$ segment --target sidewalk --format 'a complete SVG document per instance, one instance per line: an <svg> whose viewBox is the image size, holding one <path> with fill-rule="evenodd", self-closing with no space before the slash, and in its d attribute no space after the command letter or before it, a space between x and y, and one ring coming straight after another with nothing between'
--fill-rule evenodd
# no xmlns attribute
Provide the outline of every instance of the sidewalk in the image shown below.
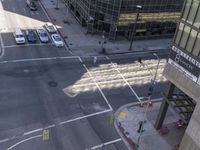
<svg viewBox="0 0 200 150"><path fill-rule="evenodd" d="M139 144L138 150L171 150L175 148L180 142L183 136L185 129L183 128L177 129L175 126L174 122L176 122L179 118L177 114L170 108L169 109L166 116L164 123L164 126L168 128L169 129L169 133L162 135L153 126L159 110L161 102L154 102L152 107L149 107L145 117L146 106L144 107L139 107L139 105L135 103L126 105L119 108L115 115L116 120L115 121L115 127L119 134L122 138L125 143L130 150L136 150L137 145L139 136L140 136ZM139 128L139 122L146 120L146 122L143 127L144 131L141 135L137 131Z"/></svg>
<svg viewBox="0 0 200 150"><path fill-rule="evenodd" d="M76 55L98 55L100 51L101 53L102 47L102 45L98 43L103 41L102 36L98 35L96 35L86 34L86 28L81 26L78 22L70 12L70 10L68 11L63 1L62 0L58 0L59 1L58 6L59 9L55 10L57 0L50 0L52 1L46 0L40 0L43 6L51 19L52 23L56 26L59 32L65 40L69 48L75 56ZM156 40L134 41L133 42L133 46L132 51L141 51L164 50L169 49L169 43L170 43L172 39L158 39ZM106 45L105 43L103 47L105 47L108 54L119 53L124 53L129 52L130 41L125 40L111 41L106 40Z"/></svg>

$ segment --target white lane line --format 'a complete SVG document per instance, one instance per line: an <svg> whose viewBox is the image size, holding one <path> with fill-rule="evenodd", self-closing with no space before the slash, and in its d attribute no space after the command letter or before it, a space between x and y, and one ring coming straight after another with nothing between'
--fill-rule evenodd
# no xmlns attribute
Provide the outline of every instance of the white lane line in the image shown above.
<svg viewBox="0 0 200 150"><path fill-rule="evenodd" d="M106 97L97 83L95 79L92 75L89 70L84 63L83 66L85 68L89 75L93 80L93 81L97 87L101 94L104 99L111 110L113 110L112 106L111 106Z"/></svg>
<svg viewBox="0 0 200 150"><path fill-rule="evenodd" d="M117 67L110 59L107 55L106 58L108 60L110 60L110 62L118 73L124 81L128 86L132 92L136 97L139 102L141 102L141 100L139 96L137 94L133 89L131 86L121 73Z"/></svg>
<svg viewBox="0 0 200 150"><path fill-rule="evenodd" d="M44 128L44 129L48 129L52 128L56 126L55 124L51 124L53 125L49 125L45 127Z"/></svg>
<svg viewBox="0 0 200 150"><path fill-rule="evenodd" d="M32 137L31 137L21 141L15 144L8 148L6 149L9 150L10 150L15 147L19 145L20 144L33 139L38 138L43 136L41 135L37 135Z"/></svg>
<svg viewBox="0 0 200 150"><path fill-rule="evenodd" d="M43 45L41 46L46 45L55 45L52 43L39 43L37 44L29 44L19 45L15 45L3 46L5 48L10 48L21 47L34 46L39 46Z"/></svg>
<svg viewBox="0 0 200 150"><path fill-rule="evenodd" d="M87 149L85 150L94 150L98 148L102 148L102 147L116 143L122 141L122 139L120 138L118 139L104 143L103 143L99 145L97 145Z"/></svg>
<svg viewBox="0 0 200 150"><path fill-rule="evenodd" d="M87 118L101 114L106 113L112 111L112 109L107 109L109 110L106 110L99 112L87 115L79 117L65 121L59 123L58 125L62 125L68 123L79 120L86 118Z"/></svg>
<svg viewBox="0 0 200 150"><path fill-rule="evenodd" d="M83 62L81 58L79 56L78 58L81 63Z"/></svg>
<svg viewBox="0 0 200 150"><path fill-rule="evenodd" d="M9 138L5 138L7 139L0 140L0 143L3 143L9 141Z"/></svg>
<svg viewBox="0 0 200 150"><path fill-rule="evenodd" d="M26 132L23 134L24 136L27 135L37 132L42 131L44 129L42 128L38 128L40 129L36 129L31 131Z"/></svg>
<svg viewBox="0 0 200 150"><path fill-rule="evenodd" d="M13 60L5 61L0 61L0 64L11 63L22 62L37 61L53 60L58 59L78 59L78 56L67 56L65 57L52 57L40 58L26 59Z"/></svg>

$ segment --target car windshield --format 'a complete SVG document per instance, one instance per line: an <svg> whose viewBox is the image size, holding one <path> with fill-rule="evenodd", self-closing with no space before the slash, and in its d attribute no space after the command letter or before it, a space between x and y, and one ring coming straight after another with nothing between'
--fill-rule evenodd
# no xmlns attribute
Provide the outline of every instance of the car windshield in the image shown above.
<svg viewBox="0 0 200 150"><path fill-rule="evenodd" d="M16 38L22 38L24 36L20 34L21 35L16 35Z"/></svg>
<svg viewBox="0 0 200 150"><path fill-rule="evenodd" d="M55 41L61 41L61 38L58 36L56 36L54 37Z"/></svg>
<svg viewBox="0 0 200 150"><path fill-rule="evenodd" d="M41 35L39 36L43 37L47 37L47 33L44 32L39 34Z"/></svg>

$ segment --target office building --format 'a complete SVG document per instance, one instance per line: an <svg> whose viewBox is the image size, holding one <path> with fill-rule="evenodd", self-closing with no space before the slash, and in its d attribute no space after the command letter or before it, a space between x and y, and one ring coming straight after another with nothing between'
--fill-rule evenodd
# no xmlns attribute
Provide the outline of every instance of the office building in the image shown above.
<svg viewBox="0 0 200 150"><path fill-rule="evenodd" d="M164 99L162 103L158 117L156 122L155 127L159 129L162 125L168 106L172 107L180 116L181 119L187 127L184 135L180 144L180 150L200 150L200 88L200 0L185 0L182 12L180 21L176 31L173 43L169 57L166 65L164 71L164 76L170 81L169 86L165 93Z"/></svg>
<svg viewBox="0 0 200 150"><path fill-rule="evenodd" d="M87 28L87 32L92 34L97 33L101 34L104 32L110 39L114 39L117 37L125 37L130 40L133 36L134 39L145 39L173 37L180 14L184 0L64 0L66 5L70 8L71 11L82 26L84 26ZM137 6L142 6L139 10ZM137 14L138 14L137 24L136 22Z"/></svg>

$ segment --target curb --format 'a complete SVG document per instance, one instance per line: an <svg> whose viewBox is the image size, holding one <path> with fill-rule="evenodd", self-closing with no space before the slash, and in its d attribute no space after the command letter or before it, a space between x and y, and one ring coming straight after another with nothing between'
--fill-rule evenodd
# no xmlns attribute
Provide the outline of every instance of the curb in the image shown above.
<svg viewBox="0 0 200 150"><path fill-rule="evenodd" d="M138 50L134 51L122 52L114 52L108 53L107 51L106 55L114 55L127 54L140 53L159 53L160 51L168 53L170 50L171 49L158 49L154 50L142 50L144 51Z"/></svg>
<svg viewBox="0 0 200 150"><path fill-rule="evenodd" d="M117 132L120 136L125 144L129 150L137 150L137 146L135 142L130 139L124 132L124 128L120 126L120 122L118 120L118 116L119 112L125 108L128 108L139 105L141 103L139 102L133 102L135 103L130 103L122 106L118 108L116 112L114 113L115 119L116 117L114 124L115 128ZM161 102L163 98L156 98L158 99L153 99L152 102L153 103ZM142 102L146 102L148 101L144 101Z"/></svg>

